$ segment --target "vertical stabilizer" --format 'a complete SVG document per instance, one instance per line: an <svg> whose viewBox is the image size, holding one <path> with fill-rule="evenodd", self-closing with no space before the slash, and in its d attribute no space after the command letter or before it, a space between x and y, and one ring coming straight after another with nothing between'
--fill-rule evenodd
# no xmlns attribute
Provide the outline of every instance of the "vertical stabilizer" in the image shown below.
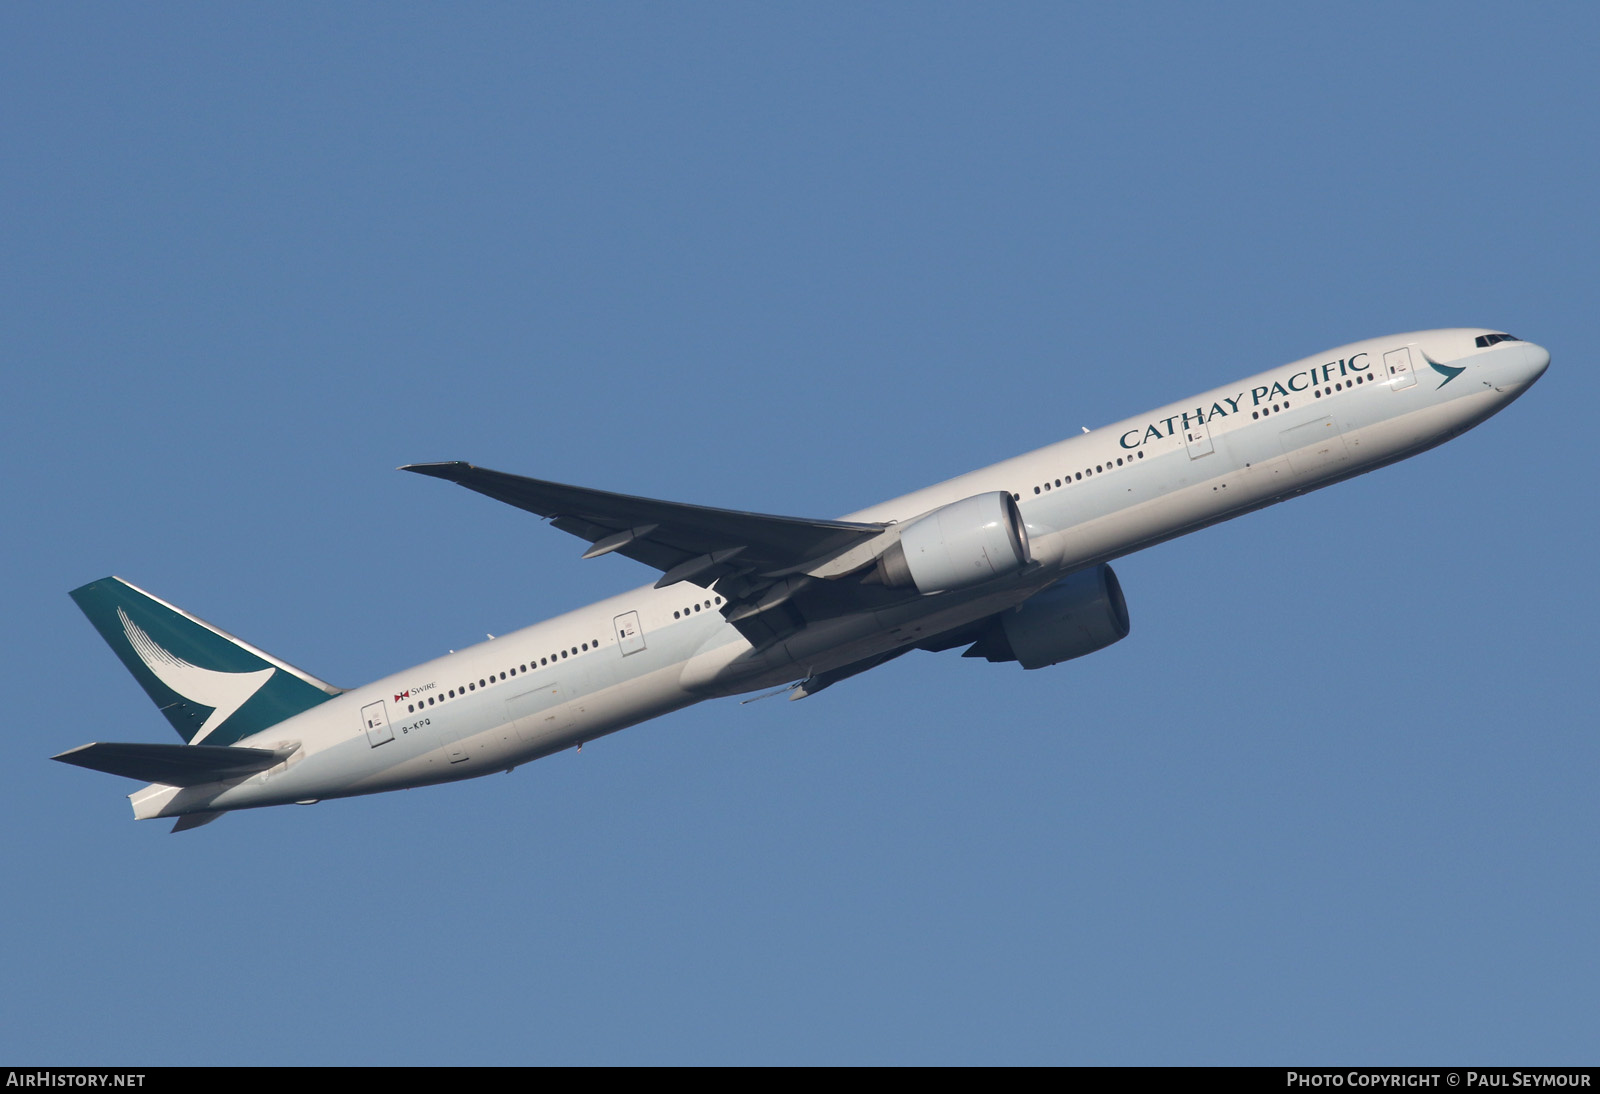
<svg viewBox="0 0 1600 1094"><path fill-rule="evenodd" d="M190 744L229 745L339 695L340 690L116 577L107 577L74 590L69 594L184 740Z"/></svg>

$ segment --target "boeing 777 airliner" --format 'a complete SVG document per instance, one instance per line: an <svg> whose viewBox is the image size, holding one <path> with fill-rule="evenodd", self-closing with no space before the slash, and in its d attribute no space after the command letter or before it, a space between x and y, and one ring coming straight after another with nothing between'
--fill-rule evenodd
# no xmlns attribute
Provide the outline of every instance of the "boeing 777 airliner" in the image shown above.
<svg viewBox="0 0 1600 1094"><path fill-rule="evenodd" d="M72 597L187 743L91 743L54 758L150 783L130 796L136 818L177 817L174 831L199 826L231 810L364 794L469 778L516 766L706 699L787 685L798 699L913 650L965 649L965 655L1037 669L1094 652L1129 634L1129 614L1110 560L1410 456L1453 438L1505 408L1545 372L1550 356L1541 347L1493 330L1443 328L1345 345L834 520L773 516L646 499L511 475L458 462L409 465L405 470L446 480L538 515L590 543L585 559L616 551L662 572L658 582L354 689L333 686L113 576L73 590Z"/></svg>

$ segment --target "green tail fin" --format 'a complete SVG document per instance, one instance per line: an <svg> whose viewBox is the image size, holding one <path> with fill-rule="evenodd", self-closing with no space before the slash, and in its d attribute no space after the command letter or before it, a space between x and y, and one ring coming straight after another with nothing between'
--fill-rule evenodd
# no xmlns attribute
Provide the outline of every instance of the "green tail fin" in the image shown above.
<svg viewBox="0 0 1600 1094"><path fill-rule="evenodd" d="M342 691L130 584L110 576L74 590L69 594L184 740L190 744L228 745L320 704Z"/></svg>

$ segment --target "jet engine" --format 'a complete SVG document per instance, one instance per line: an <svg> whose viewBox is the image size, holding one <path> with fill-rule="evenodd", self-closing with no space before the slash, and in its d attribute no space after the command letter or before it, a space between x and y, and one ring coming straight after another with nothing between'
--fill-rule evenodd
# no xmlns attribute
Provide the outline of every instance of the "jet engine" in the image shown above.
<svg viewBox="0 0 1600 1094"><path fill-rule="evenodd" d="M1041 668L1098 651L1126 637L1130 631L1130 619L1119 582L1110 567L1104 564L1072 574L1050 585L1014 609L1000 614L963 656L984 657L991 662L1018 661L1025 670Z"/></svg>
<svg viewBox="0 0 1600 1094"><path fill-rule="evenodd" d="M876 576L884 585L896 588L914 587L919 593L928 594L965 588L1016 572L1031 563L1027 532L1013 497L1008 492L999 491L977 495L946 505L909 523L900 532L898 540L878 560Z"/></svg>

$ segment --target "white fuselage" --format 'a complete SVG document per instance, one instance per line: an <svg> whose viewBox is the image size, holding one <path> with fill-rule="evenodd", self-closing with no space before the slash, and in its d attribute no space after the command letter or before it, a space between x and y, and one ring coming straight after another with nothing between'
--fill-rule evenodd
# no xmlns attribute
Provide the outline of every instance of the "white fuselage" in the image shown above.
<svg viewBox="0 0 1600 1094"><path fill-rule="evenodd" d="M1505 407L1545 370L1549 354L1528 342L1503 341L1480 349L1481 328L1408 333L1340 347L850 514L847 521L902 522L973 495L1004 490L1016 497L1037 566L975 589L908 598L902 605L826 619L758 652L720 613L718 594L686 582L659 589L648 585L359 687L237 743L260 748L299 746L286 762L241 782L180 789L157 784L132 795L137 817L165 816L354 795L468 778L513 767L703 700L781 685L907 647L1013 607L1066 574L1407 457L1458 435Z"/></svg>

